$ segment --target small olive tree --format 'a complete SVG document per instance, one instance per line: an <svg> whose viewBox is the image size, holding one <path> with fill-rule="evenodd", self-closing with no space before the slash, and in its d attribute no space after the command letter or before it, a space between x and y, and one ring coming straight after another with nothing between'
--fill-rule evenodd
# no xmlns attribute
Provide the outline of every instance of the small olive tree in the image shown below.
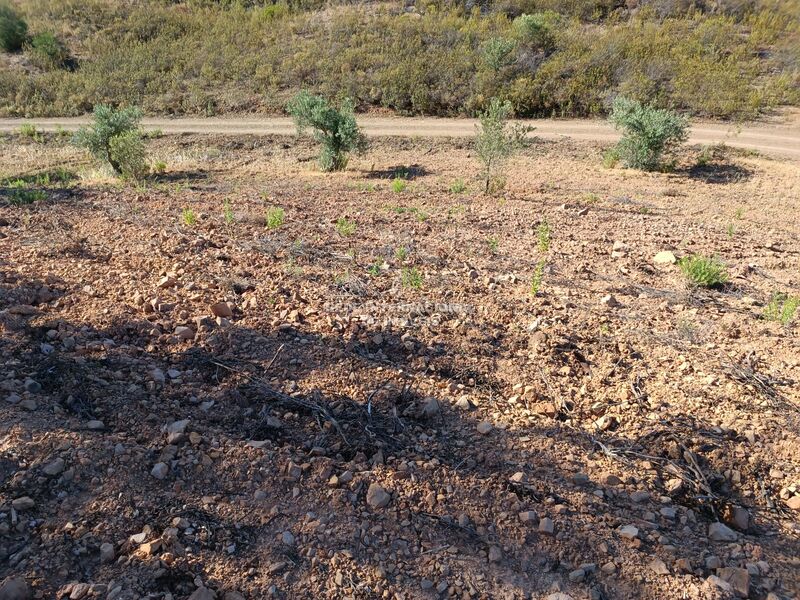
<svg viewBox="0 0 800 600"><path fill-rule="evenodd" d="M315 140L322 144L322 151L319 158L320 168L324 171L342 170L347 166L349 152L362 152L367 148L366 139L356 122L353 103L348 99L344 100L338 109L330 105L326 99L320 96L312 95L306 91L301 91L287 104L287 111L293 118L300 134L307 128L312 128Z"/></svg>
<svg viewBox="0 0 800 600"><path fill-rule="evenodd" d="M688 119L669 110L654 108L621 96L614 100L609 120L617 129L622 129L624 135L616 147L616 154L627 167L650 171L660 167L663 156L675 150L688 136Z"/></svg>
<svg viewBox="0 0 800 600"><path fill-rule="evenodd" d="M0 48L8 52L15 52L21 49L27 38L27 24L11 7L6 1L0 0Z"/></svg>
<svg viewBox="0 0 800 600"><path fill-rule="evenodd" d="M141 111L137 108L115 109L106 105L98 105L94 108L92 125L82 128L75 134L74 141L76 145L89 151L96 159L105 163L111 167L115 174L127 178L137 179L147 173L146 151L139 123L141 119Z"/></svg>
<svg viewBox="0 0 800 600"><path fill-rule="evenodd" d="M477 127L475 146L477 155L482 165L481 177L485 183L484 190L487 195L490 191L502 189L505 183L502 173L502 169L507 160L515 154L524 146L526 136L533 128L520 125L511 125L507 122L512 112L512 105L507 101L502 101L494 97L490 102L485 112L479 114L479 123Z"/></svg>

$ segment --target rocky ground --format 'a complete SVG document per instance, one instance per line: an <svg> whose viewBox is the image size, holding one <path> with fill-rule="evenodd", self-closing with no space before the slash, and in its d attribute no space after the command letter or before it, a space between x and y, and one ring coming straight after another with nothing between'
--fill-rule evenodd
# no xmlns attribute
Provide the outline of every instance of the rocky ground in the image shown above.
<svg viewBox="0 0 800 600"><path fill-rule="evenodd" d="M57 136L38 141L12 136L0 143L0 179L51 171L45 199L13 207L9 188L0 190L0 575L0 599L61 598L228 600L274 598L791 599L800 589L800 345L796 320L785 325L763 318L774 292L800 295L800 179L797 164L725 151L687 151L672 174L603 169L600 145L537 142L512 164L504 197L482 197L468 141L384 140L339 175L316 172L313 145L288 138L165 137L149 142L154 157L167 171L136 187L107 180ZM696 252L717 256L728 265L732 280L718 290L689 287L674 260Z"/></svg>

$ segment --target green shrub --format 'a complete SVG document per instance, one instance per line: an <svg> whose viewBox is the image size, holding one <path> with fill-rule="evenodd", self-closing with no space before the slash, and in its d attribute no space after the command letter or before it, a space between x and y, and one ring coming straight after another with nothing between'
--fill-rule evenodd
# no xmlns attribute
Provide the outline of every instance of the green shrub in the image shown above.
<svg viewBox="0 0 800 600"><path fill-rule="evenodd" d="M419 289L422 287L423 279L422 275L416 267L404 267L401 271L401 278L402 286L415 289Z"/></svg>
<svg viewBox="0 0 800 600"><path fill-rule="evenodd" d="M523 146L526 134L530 131L530 128L519 126L510 126L507 121L512 109L510 104L493 97L486 111L480 114L475 143L476 153L482 165L482 178L484 182L484 192L488 194L492 188L493 183L497 184L503 164ZM495 189L503 186L495 184Z"/></svg>
<svg viewBox="0 0 800 600"><path fill-rule="evenodd" d="M513 63L515 59L514 53L517 45L515 40L498 37L493 37L486 41L484 45L482 54L484 62L489 69L494 72L498 72Z"/></svg>
<svg viewBox="0 0 800 600"><path fill-rule="evenodd" d="M20 50L25 42L27 37L27 23L4 1L0 0L0 48L8 52L16 52Z"/></svg>
<svg viewBox="0 0 800 600"><path fill-rule="evenodd" d="M404 192L407 188L407 182L399 177L396 177L392 182L391 187L393 192L400 193Z"/></svg>
<svg viewBox="0 0 800 600"><path fill-rule="evenodd" d="M688 137L688 122L685 118L667 110L653 108L623 97L616 97L609 120L617 128L623 130L623 137L617 145L617 153L626 166L644 170L654 170L660 166L663 156L673 150Z"/></svg>
<svg viewBox="0 0 800 600"><path fill-rule="evenodd" d="M451 185L449 189L450 193L454 194L458 194L463 193L466 189L466 185L463 179L457 178Z"/></svg>
<svg viewBox="0 0 800 600"><path fill-rule="evenodd" d="M763 314L764 320L780 322L784 326L788 326L793 320L797 310L800 305L800 297L792 296L782 292L777 292L772 294Z"/></svg>
<svg viewBox="0 0 800 600"><path fill-rule="evenodd" d="M542 257L537 263L535 267L533 275L531 279L531 283L530 287L531 295L536 296L540 290L543 280L544 270L546 265L546 261Z"/></svg>
<svg viewBox="0 0 800 600"><path fill-rule="evenodd" d="M363 152L366 147L366 140L356 123L352 101L346 99L337 110L322 97L312 95L302 90L287 106L287 112L294 118L299 134L310 126L314 131L314 137L323 147L319 160L320 168L324 171L342 170L347 166L349 152Z"/></svg>
<svg viewBox="0 0 800 600"><path fill-rule="evenodd" d="M545 253L549 251L551 240L551 229L549 223L546 221L542 221L537 228L537 244L539 252Z"/></svg>
<svg viewBox="0 0 800 600"><path fill-rule="evenodd" d="M189 226L193 226L197 223L197 218L195 213L192 209L188 208L182 209L181 218L185 225Z"/></svg>
<svg viewBox="0 0 800 600"><path fill-rule="evenodd" d="M58 68L63 66L69 57L67 49L55 35L49 32L44 32L34 35L30 42L30 52L32 57L36 63L45 68Z"/></svg>
<svg viewBox="0 0 800 600"><path fill-rule="evenodd" d="M34 124L28 123L23 123L20 127L19 133L22 137L26 137L36 142L42 142L43 138L41 132L39 132Z"/></svg>
<svg viewBox="0 0 800 600"><path fill-rule="evenodd" d="M720 261L715 257L707 257L695 254L681 259L678 263L680 269L690 284L695 286L712 288L721 286L729 281L729 276L725 264Z"/></svg>
<svg viewBox="0 0 800 600"><path fill-rule="evenodd" d="M23 179L6 181L6 185L9 189L8 197L12 205L18 206L28 204L46 199L47 195L44 190L30 189L27 182Z"/></svg>
<svg viewBox="0 0 800 600"><path fill-rule="evenodd" d="M266 214L266 226L270 229L276 229L283 225L285 218L285 213L284 208L272 206L267 209Z"/></svg>
<svg viewBox="0 0 800 600"><path fill-rule="evenodd" d="M561 18L559 14L552 11L545 11L545 12L530 14L524 14L514 19L513 24L514 30L518 38L521 42L529 45L535 48L546 50L552 49L555 44L554 32L558 25Z"/></svg>
<svg viewBox="0 0 800 600"><path fill-rule="evenodd" d="M356 224L345 217L340 217L337 221L335 227L338 234L343 237L348 237L352 236L355 232L356 228Z"/></svg>
<svg viewBox="0 0 800 600"><path fill-rule="evenodd" d="M139 125L142 113L136 107L116 110L107 105L99 105L94 108L93 124L76 132L74 139L76 145L89 151L94 158L108 164L118 176L137 178L147 171L146 153Z"/></svg>

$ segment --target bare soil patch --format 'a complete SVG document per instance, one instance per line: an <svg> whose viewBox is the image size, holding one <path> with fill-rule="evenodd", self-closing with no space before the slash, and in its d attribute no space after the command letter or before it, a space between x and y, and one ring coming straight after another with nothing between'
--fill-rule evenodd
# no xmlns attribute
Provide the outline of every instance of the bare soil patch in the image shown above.
<svg viewBox="0 0 800 600"><path fill-rule="evenodd" d="M774 292L800 296L800 183L796 164L726 151L699 168L690 149L672 174L603 169L601 145L578 141L537 142L512 164L504 197L481 196L469 140L385 139L339 175L314 170L315 147L289 138L184 135L153 140L150 150L168 171L138 188L105 180L75 151L52 137L42 144L13 137L0 146L1 177L29 177L63 167L75 176L67 185L42 185L48 199L13 207L4 188L0 207L0 577L24 577L37 597L160 598L648 598L793 598L800 587L800 467L797 321L785 325L762 318ZM716 255L728 265L732 280L716 291L689 288L676 265L653 262L663 252ZM284 208L285 221L271 230L264 225L269 207ZM391 191L396 176L407 177L405 192ZM460 178L468 190L449 191Z"/></svg>

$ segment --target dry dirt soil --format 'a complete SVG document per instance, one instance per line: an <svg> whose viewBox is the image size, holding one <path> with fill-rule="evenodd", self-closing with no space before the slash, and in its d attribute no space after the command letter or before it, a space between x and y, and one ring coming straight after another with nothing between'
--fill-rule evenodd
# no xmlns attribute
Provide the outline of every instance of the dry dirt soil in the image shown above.
<svg viewBox="0 0 800 600"><path fill-rule="evenodd" d="M0 574L0 598L255 600L263 598L653 599L796 599L800 582L800 316L785 323L764 318L774 293L800 296L800 178L797 163L717 148L698 165L698 149L687 149L671 174L603 168L601 144L537 141L510 165L504 195L482 196L469 140L383 139L338 175L317 172L314 145L288 137L167 136L149 142L153 160L166 163L166 171L135 187L110 180L57 135L38 142L11 135L0 144L0 179L39 176L46 198L16 207L10 187L0 187ZM727 265L731 280L717 289L693 288L664 252L716 256Z"/></svg>

